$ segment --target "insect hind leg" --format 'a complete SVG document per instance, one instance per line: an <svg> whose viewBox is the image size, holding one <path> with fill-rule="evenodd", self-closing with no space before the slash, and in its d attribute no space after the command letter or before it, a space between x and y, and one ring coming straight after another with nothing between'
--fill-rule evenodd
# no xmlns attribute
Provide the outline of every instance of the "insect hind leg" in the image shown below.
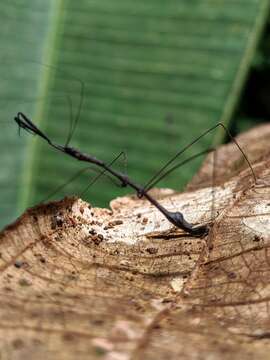
<svg viewBox="0 0 270 360"><path fill-rule="evenodd" d="M231 134L227 127L222 123L220 122L208 129L178 152L148 181L144 186L144 192L148 191L152 188L169 174L184 164L193 159L206 153L214 150L214 148L210 148L205 150L178 164L174 165L170 167L176 159L197 142L208 134L212 132L218 127L222 127L223 129L231 140L237 147L243 156L250 170L255 184L257 181L256 176L251 164L247 156L236 140Z"/></svg>

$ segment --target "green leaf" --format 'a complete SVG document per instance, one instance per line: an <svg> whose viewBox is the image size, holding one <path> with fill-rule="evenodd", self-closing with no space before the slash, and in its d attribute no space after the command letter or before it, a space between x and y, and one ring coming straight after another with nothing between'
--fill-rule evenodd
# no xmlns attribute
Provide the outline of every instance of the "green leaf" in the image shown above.
<svg viewBox="0 0 270 360"><path fill-rule="evenodd" d="M23 111L56 141L65 142L70 122L70 113L75 118L80 106L82 80L85 87L79 121L71 144L108 162L122 150L126 150L128 155L128 174L138 182L145 182L177 151L209 127L220 121L228 124L231 119L268 14L269 0L169 0L165 2L160 0L137 1L125 0L91 0L71 1L15 0L1 3L0 10L2 41L0 83L2 130L0 134L1 144L1 225L5 224L31 204L35 204L73 175L82 165L50 149L40 140L24 134L19 138L12 118L19 111ZM124 193L110 183L98 182L84 197L96 205L106 205L111 198ZM175 173L158 185L178 189L191 177L199 163L195 163ZM58 196L68 193L82 191L89 182L90 175L86 172L76 185L70 184L68 191L64 189ZM209 136L194 147L192 153L197 152L210 145L214 138ZM217 137L221 141L221 132Z"/></svg>

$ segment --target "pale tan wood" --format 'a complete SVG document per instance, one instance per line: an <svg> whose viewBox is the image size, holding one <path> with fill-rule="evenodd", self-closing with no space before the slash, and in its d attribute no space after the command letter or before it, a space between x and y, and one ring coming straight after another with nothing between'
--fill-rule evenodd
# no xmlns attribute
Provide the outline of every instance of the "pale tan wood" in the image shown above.
<svg viewBox="0 0 270 360"><path fill-rule="evenodd" d="M194 190L179 194L167 189L155 190L155 195L169 209L183 211L187 219L194 223L213 223L209 235L203 239L191 238L175 228L154 208L148 202L131 197L120 198L111 202L111 210L93 208L78 198L67 198L61 201L38 206L25 212L16 222L0 233L0 268L1 272L0 313L0 359L104 359L108 360L145 359L197 359L202 358L221 359L268 359L270 348L270 252L270 175L269 142L270 126L265 126L247 133L240 138L246 151L247 143L257 150L248 150L259 182L254 185L250 170L241 162L236 146L226 145L218 151L218 185L212 187L211 158L207 161L191 184ZM234 168L229 166L231 160L240 166ZM222 164L227 164L227 171L223 171Z"/></svg>

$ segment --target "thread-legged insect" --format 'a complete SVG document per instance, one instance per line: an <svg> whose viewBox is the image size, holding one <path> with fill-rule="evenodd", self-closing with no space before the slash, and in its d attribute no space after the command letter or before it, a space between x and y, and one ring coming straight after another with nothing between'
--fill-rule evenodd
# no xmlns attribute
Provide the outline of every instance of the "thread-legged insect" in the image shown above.
<svg viewBox="0 0 270 360"><path fill-rule="evenodd" d="M189 147L205 135L219 126L221 126L226 130L228 134L235 142L237 146L242 153L246 161L250 167L255 181L256 181L256 178L250 163L248 159L238 144L233 138L223 124L219 123L205 132L179 152L168 162L161 169L144 187L136 183L127 176L115 170L109 165L108 165L103 161L91 155L86 154L75 148L69 146L67 142L64 146L55 143L32 122L27 116L20 112L14 118L19 127L20 128L25 130L32 134L37 135L47 142L51 147L79 161L90 163L95 165L119 180L122 186L124 187L128 186L132 188L136 191L138 197L144 197L153 205L175 226L184 230L193 236L203 236L208 233L208 229L207 225L203 225L195 226L186 221L183 214L179 211L173 212L167 210L155 199L151 196L148 192L153 186L165 176L166 176L177 167L175 166L167 170L168 166L182 153Z"/></svg>

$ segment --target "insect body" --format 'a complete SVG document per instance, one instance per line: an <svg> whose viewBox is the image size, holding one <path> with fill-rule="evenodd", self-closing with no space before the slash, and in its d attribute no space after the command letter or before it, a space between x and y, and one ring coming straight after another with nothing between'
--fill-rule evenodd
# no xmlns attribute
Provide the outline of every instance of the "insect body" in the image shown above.
<svg viewBox="0 0 270 360"><path fill-rule="evenodd" d="M208 233L208 229L207 225L203 225L195 226L186 221L182 213L178 211L174 212L169 211L162 206L158 201L151 196L148 192L150 188L146 189L132 181L129 177L115 170L109 165L93 156L83 153L79 150L66 145L64 146L54 143L26 116L20 112L14 118L20 129L23 129L31 133L39 136L49 143L49 145L57 150L78 160L96 165L119 180L123 187L129 186L135 190L139 198L144 197L153 205L175 226L184 230L191 235L198 237L206 235Z"/></svg>
<svg viewBox="0 0 270 360"><path fill-rule="evenodd" d="M242 154L250 169L255 182L256 182L256 177L251 165L247 157L237 142L233 137L228 130L221 122L206 131L180 151L161 168L144 187L131 180L128 176L117 171L112 166L113 163L121 154L109 164L91 155L84 153L79 150L68 145L69 141L63 146L56 143L52 142L50 138L45 134L25 115L21 112L18 112L14 119L18 125L19 129L23 129L32 134L37 135L47 142L51 147L79 161L90 163L102 169L102 170L98 177L106 173L119 180L123 188L128 186L135 190L138 198L145 198L154 206L175 226L185 231L191 235L197 237L207 236L209 229L207 225L198 225L196 226L186 221L183 214L178 211L175 212L169 211L163 206L153 197L149 194L149 190L155 186L158 182L185 162L172 166L169 170L167 170L168 166L172 164L174 160L186 150L207 134L219 126L223 128ZM208 148L207 150L197 154L191 158L194 158L213 150Z"/></svg>

